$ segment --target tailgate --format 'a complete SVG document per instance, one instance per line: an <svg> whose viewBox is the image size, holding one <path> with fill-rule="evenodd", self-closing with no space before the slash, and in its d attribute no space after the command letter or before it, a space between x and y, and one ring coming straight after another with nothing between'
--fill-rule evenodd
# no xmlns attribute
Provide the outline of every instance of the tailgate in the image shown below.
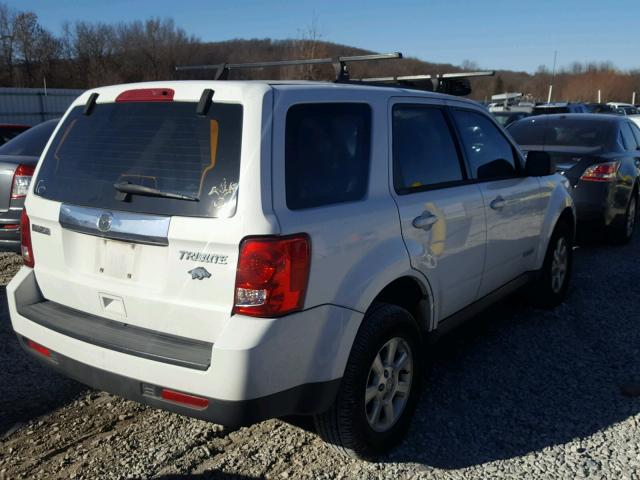
<svg viewBox="0 0 640 480"><path fill-rule="evenodd" d="M231 317L234 301L235 277L240 242L246 235L274 234L273 223L265 218L271 206L261 203L262 195L261 170L262 141L269 142L269 136L262 136L262 100L269 87L253 86L247 91L239 84L220 82L170 82L137 89L129 85L100 89L97 103L86 114L85 107L91 92L78 99L60 124L43 157L26 205L31 224L36 279L45 299L59 305L135 327L206 342L214 342ZM205 112L199 107L198 98L215 88L214 100ZM145 101L145 95L162 97ZM244 184L242 197L238 195L239 186Z"/></svg>
<svg viewBox="0 0 640 480"><path fill-rule="evenodd" d="M139 232L123 227L110 233L99 232L98 226L105 211L41 201L32 201L29 213L32 230L36 277L44 298L70 308L144 328L179 336L213 342L230 316L233 303L236 264L241 233L234 234L235 227L229 225L229 219L198 219L126 214L129 225L144 225L145 232L154 231L153 240L140 236ZM122 218L122 212L109 211L113 224L127 224ZM226 231L224 236L216 233Z"/></svg>

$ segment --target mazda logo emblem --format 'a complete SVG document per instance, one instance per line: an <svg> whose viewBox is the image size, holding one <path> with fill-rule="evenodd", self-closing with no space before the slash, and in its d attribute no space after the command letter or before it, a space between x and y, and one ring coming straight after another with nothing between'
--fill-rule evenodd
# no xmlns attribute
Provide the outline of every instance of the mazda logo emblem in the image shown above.
<svg viewBox="0 0 640 480"><path fill-rule="evenodd" d="M97 223L97 227L99 231L103 232L107 232L111 229L113 217L113 214L109 212L104 212L99 218Z"/></svg>

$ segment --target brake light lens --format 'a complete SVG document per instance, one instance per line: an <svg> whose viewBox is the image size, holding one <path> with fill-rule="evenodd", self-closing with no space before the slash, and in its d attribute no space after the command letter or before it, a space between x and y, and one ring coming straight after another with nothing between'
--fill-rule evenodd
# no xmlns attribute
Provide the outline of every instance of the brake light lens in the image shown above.
<svg viewBox="0 0 640 480"><path fill-rule="evenodd" d="M13 199L24 198L27 194L28 190L35 168L35 167L23 165L18 165L14 173L12 188L11 198Z"/></svg>
<svg viewBox="0 0 640 480"><path fill-rule="evenodd" d="M28 267L33 268L35 263L34 258L31 240L30 227L30 221L26 209L22 210L20 225L21 237L21 251L23 259L24 265Z"/></svg>
<svg viewBox="0 0 640 480"><path fill-rule="evenodd" d="M592 165L585 170L580 179L584 181L607 182L615 180L620 164L619 160L613 162L609 162Z"/></svg>
<svg viewBox="0 0 640 480"><path fill-rule="evenodd" d="M124 91L116 97L116 102L160 102L173 101L174 94L174 90L167 88L149 88L145 89L136 89Z"/></svg>
<svg viewBox="0 0 640 480"><path fill-rule="evenodd" d="M164 388L161 391L161 398L165 400L170 402L180 404L189 407L197 409L203 409L207 407L209 403L208 399L191 395L184 393Z"/></svg>
<svg viewBox="0 0 640 480"><path fill-rule="evenodd" d="M256 238L245 239L241 244L236 277L234 306L233 313L259 317L278 317L302 309L306 292L310 267L310 239L306 234L284 237Z"/></svg>

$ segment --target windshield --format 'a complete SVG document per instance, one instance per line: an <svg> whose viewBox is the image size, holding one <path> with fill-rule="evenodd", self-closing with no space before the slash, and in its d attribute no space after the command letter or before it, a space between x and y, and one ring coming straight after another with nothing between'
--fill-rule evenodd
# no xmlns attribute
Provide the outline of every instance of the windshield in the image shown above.
<svg viewBox="0 0 640 480"><path fill-rule="evenodd" d="M509 126L508 130L519 145L571 146L597 147L606 145L614 129L612 123L600 121L596 119L573 119L560 116L556 118L540 118L524 119Z"/></svg>
<svg viewBox="0 0 640 480"><path fill-rule="evenodd" d="M242 105L213 103L207 116L196 115L196 102L122 102L96 105L91 115L83 115L83 107L75 107L65 120L45 156L34 190L37 195L53 200L79 205L117 210L169 215L228 217L235 213L239 174L242 119ZM113 185L125 183L177 194L176 196L196 197L198 201L189 202L180 199L138 194L122 195Z"/></svg>
<svg viewBox="0 0 640 480"><path fill-rule="evenodd" d="M7 155L28 156L39 157L57 124L58 119L44 122L25 131L0 147L0 155Z"/></svg>

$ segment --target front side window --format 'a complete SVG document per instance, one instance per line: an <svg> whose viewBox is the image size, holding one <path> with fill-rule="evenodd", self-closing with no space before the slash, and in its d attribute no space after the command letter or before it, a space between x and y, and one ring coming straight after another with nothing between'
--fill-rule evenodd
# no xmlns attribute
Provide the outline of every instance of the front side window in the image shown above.
<svg viewBox="0 0 640 480"><path fill-rule="evenodd" d="M411 105L396 105L393 110L393 155L394 187L397 193L403 194L423 190L428 187L464 180L457 150L443 111L439 108Z"/></svg>
<svg viewBox="0 0 640 480"><path fill-rule="evenodd" d="M322 104L300 104L292 106L287 113L285 137L285 178L286 200L289 209L296 210L361 200L366 196L369 174L371 131L371 110L369 105L360 103L326 103Z"/></svg>
<svg viewBox="0 0 640 480"><path fill-rule="evenodd" d="M480 180L511 178L517 175L516 160L513 147L492 121L482 114L473 111L456 109L454 115L471 169L473 175Z"/></svg>

